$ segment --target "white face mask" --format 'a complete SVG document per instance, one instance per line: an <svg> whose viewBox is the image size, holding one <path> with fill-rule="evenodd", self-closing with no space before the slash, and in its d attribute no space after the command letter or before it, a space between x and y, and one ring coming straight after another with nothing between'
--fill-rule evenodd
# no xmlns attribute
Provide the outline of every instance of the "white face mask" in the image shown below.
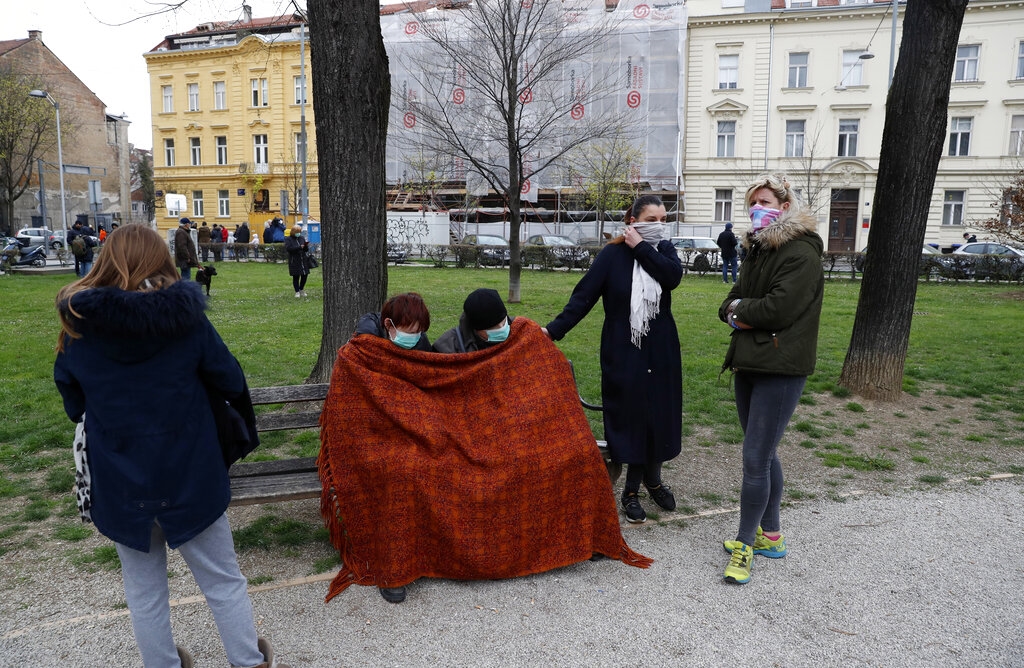
<svg viewBox="0 0 1024 668"><path fill-rule="evenodd" d="M657 222L636 222L631 225L646 242L654 244L666 238L668 224Z"/></svg>

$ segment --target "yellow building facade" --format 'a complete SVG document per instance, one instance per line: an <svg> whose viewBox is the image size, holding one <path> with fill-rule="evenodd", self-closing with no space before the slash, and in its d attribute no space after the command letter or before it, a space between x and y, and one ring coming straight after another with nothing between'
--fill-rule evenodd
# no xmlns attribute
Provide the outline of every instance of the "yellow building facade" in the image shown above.
<svg viewBox="0 0 1024 668"><path fill-rule="evenodd" d="M161 230L173 229L182 215L198 223L226 225L230 232L245 220L255 234L262 233L265 222L277 215L289 221L302 221L303 126L305 129L305 160L309 218L319 220L319 198L308 37L296 17L203 24L186 33L169 36L145 57L150 78L157 227Z"/></svg>

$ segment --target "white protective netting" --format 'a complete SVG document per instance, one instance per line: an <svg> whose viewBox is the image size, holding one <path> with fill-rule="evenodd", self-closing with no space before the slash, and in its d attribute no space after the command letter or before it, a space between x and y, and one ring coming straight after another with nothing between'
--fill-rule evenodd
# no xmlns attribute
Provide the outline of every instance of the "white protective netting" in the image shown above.
<svg viewBox="0 0 1024 668"><path fill-rule="evenodd" d="M520 196L526 201L536 201L538 189L568 186L565 173L555 163L541 170L583 124L623 119L629 124L644 163L633 166L631 178L663 190L676 190L680 164L686 11L684 0L657 2L622 0L613 12L605 12L603 0L520 0L519 7L529 9L550 5L564 25L560 40L586 42L591 31L608 31L596 47L563 60L548 72L543 65L552 45L541 41L525 55L516 78L522 122L524 172L530 176ZM452 138L500 177L507 177L507 141L493 104L489 104L486 73L493 62L485 31L474 24L472 10L432 9L422 13L403 13L381 17L381 27L390 62L392 100L387 151L387 179L390 184L425 180L464 181L471 196L485 194L491 183L450 145ZM461 47L464 57L441 56L427 33L444 34ZM442 141L426 116L450 118L455 137Z"/></svg>

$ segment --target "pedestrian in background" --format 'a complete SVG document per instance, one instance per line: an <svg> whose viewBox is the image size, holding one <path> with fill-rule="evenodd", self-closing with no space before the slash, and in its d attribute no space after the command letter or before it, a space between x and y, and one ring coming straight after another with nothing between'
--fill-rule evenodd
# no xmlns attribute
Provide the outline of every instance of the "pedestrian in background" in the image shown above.
<svg viewBox="0 0 1024 668"><path fill-rule="evenodd" d="M180 270L182 278L186 280L191 280L191 267L199 267L199 263L194 244L191 237L191 221L186 217L182 217L179 222L179 227L175 232L174 238L175 248L175 262Z"/></svg>
<svg viewBox="0 0 1024 668"><path fill-rule="evenodd" d="M307 297L304 289L309 273L309 267L305 258L309 244L302 235L302 228L298 224L291 228L291 234L284 238L284 247L288 257L289 274L291 275L296 298Z"/></svg>
<svg viewBox="0 0 1024 668"><path fill-rule="evenodd" d="M202 258L203 263L208 262L211 238L211 229L204 220L197 231L197 237Z"/></svg>
<svg viewBox="0 0 1024 668"><path fill-rule="evenodd" d="M738 243L737 239L733 231L733 224L730 222L725 224L725 229L719 235L716 242L721 251L723 283L729 283L729 270L731 269L732 284L736 282L737 275L738 257L737 249Z"/></svg>
<svg viewBox="0 0 1024 668"><path fill-rule="evenodd" d="M818 222L810 212L802 208L784 174L761 175L747 190L745 200L753 224L742 240L748 251L739 279L719 308L719 317L732 327L731 341L722 369L732 371L738 418L744 433L742 452L743 465L739 528L735 540L723 541L730 560L723 575L727 582L742 584L749 581L754 554L781 559L787 551L780 523L780 508L783 491L783 473L776 449L798 402L808 376L814 371L824 280L821 258L824 243L815 230Z"/></svg>
<svg viewBox="0 0 1024 668"><path fill-rule="evenodd" d="M666 209L658 196L639 196L627 213L625 232L603 248L575 288L564 310L543 329L555 341L562 339L601 299L605 315L600 348L604 429L612 461L627 464L627 474L621 502L629 523L646 522L646 513L637 496L642 482L657 506L670 511L676 508L675 496L661 478L663 462L673 459L681 452L682 388L679 339L671 308L671 291L678 286L683 272L681 262L668 234Z"/></svg>
<svg viewBox="0 0 1024 668"><path fill-rule="evenodd" d="M61 326L53 375L68 417L76 423L86 419L86 449L91 477L91 517L98 531L115 542L135 638L145 666L193 666L190 652L175 645L171 626L166 548L179 550L209 604L231 666L274 666L273 652L268 642L258 637L246 579L240 572L226 511L230 497L229 481L206 388L210 386L229 398L245 393L243 372L205 314L205 300L197 284L180 279L160 234L142 225L128 225L111 233L92 273L60 290L56 300ZM187 235L187 219L182 219L181 231Z"/></svg>

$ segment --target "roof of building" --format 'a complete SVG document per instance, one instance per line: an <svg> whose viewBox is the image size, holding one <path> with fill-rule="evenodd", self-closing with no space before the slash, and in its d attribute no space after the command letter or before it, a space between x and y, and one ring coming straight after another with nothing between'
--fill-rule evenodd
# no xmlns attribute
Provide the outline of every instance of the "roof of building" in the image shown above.
<svg viewBox="0 0 1024 668"><path fill-rule="evenodd" d="M304 19L297 14L260 18L243 18L236 20L203 23L188 31L167 36L151 50L151 52L170 51L193 48L201 48L208 45L223 46L234 43L249 35L274 35L290 32L304 23Z"/></svg>

